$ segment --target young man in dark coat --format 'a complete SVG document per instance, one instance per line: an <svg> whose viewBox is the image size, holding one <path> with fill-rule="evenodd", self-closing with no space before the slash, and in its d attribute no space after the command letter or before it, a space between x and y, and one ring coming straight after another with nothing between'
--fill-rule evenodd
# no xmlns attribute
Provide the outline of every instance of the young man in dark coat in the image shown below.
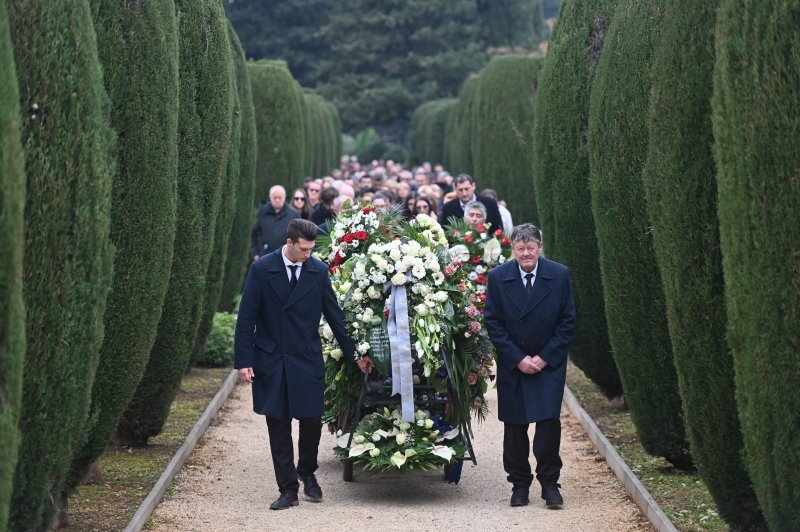
<svg viewBox="0 0 800 532"><path fill-rule="evenodd" d="M560 410L565 383L568 350L574 336L576 320L568 267L540 256L542 252L541 233L532 223L516 226L512 234L512 249L515 259L493 269L489 274L487 299L484 316L488 332L496 349L497 369L498 417L504 424L503 463L512 486L511 507L528 505L529 489L533 479L530 466L528 428L530 423L537 424L532 449L536 460L536 473L547 508L556 509L564 505L558 482L562 465L559 453L561 431Z"/></svg>
<svg viewBox="0 0 800 532"><path fill-rule="evenodd" d="M475 194L476 186L474 179L469 174L459 174L455 180L455 187L458 197L448 202L444 203L439 220L443 227L449 226L449 220L452 216L458 219L464 219L466 205L473 201L477 201L481 203L486 207L487 213L486 222L490 223L492 233L498 229L503 230L503 224L497 202L493 199L483 196L479 196Z"/></svg>
<svg viewBox="0 0 800 532"><path fill-rule="evenodd" d="M311 256L317 233L317 226L308 220L294 219L289 224L283 246L252 264L241 300L235 334L235 364L241 380L253 384L253 411L266 417L275 475L281 495L270 507L276 511L298 505L299 480L303 482L306 498L317 503L322 500L322 491L314 475L317 468L318 447L321 435L325 373L319 329L320 317L324 315L348 361L354 362L355 341L347 335L343 315L332 288L327 266ZM294 463L291 423L293 418L300 421L298 463ZM357 364L364 373L373 365L370 357L363 357Z"/></svg>

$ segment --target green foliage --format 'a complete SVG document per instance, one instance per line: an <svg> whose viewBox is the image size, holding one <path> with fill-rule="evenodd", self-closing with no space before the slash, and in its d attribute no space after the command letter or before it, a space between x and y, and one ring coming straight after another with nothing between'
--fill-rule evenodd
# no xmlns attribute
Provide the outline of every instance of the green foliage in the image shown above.
<svg viewBox="0 0 800 532"><path fill-rule="evenodd" d="M178 154L178 201L177 228L169 283L156 338L144 375L118 426L118 435L124 440L134 444L145 444L148 438L160 432L178 388L194 346L203 307L205 284L214 238L214 229L231 140L232 92L232 63L224 10L217 0L177 0L176 4L178 15L180 66L180 86Z"/></svg>
<svg viewBox="0 0 800 532"><path fill-rule="evenodd" d="M116 155L118 166L112 189L111 238L117 249L112 287L105 316L105 333L92 394L92 410L96 420L86 441L74 457L67 491L76 487L106 447L143 374L154 341L168 282L175 235L177 180L178 74L177 24L173 0L139 3L122 3L112 0L90 0L97 35L100 60L104 68L104 81L111 103L111 124L119 134Z"/></svg>
<svg viewBox="0 0 800 532"><path fill-rule="evenodd" d="M652 58L663 20L663 3L620 0L608 33L592 87L589 120L590 180L593 216L595 220L609 336L622 383L625 397L644 448L654 455L662 456L677 466L685 467L691 464L666 317L665 301L654 251L642 177L647 147L647 124Z"/></svg>
<svg viewBox="0 0 800 532"><path fill-rule="evenodd" d="M254 189L255 183L257 142L254 109L250 81L245 61L244 53L236 35L229 26L234 49L233 56L234 71L241 115L241 128L238 159L239 163L239 174L236 184L235 211L228 243L227 259L218 307L222 311L233 311L235 298L240 294L245 273L249 260L249 245L250 231L254 218Z"/></svg>
<svg viewBox="0 0 800 532"><path fill-rule="evenodd" d="M478 14L475 0L341 0L328 22L320 31L320 37L331 56L320 61L321 76L316 89L326 98L336 104L342 116L344 130L350 132L362 129L369 124L407 123L413 110L423 102L438 98L454 96L467 73L480 69L487 62L481 35L482 22Z"/></svg>
<svg viewBox="0 0 800 532"><path fill-rule="evenodd" d="M314 92L307 90L304 95L305 105L304 119L305 123L305 131L306 159L307 169L306 174L316 178L328 175L332 169L338 165L340 155L339 149L341 134L340 126L338 122L338 113L333 105Z"/></svg>
<svg viewBox="0 0 800 532"><path fill-rule="evenodd" d="M52 2L33 0L7 3L23 113L22 134L27 180L23 274L27 337L22 410L19 425L22 437L14 479L9 528L13 530L48 530L77 445L84 439L88 428L91 391L103 336L103 319L111 278L113 248L109 240L114 134L109 124L108 107L88 1Z"/></svg>
<svg viewBox="0 0 800 532"><path fill-rule="evenodd" d="M251 84L255 115L258 144L255 200L259 200L268 197L269 188L274 185L282 185L288 189L302 185L304 146L303 115L301 105L301 94L283 61L262 61L248 62L247 66Z"/></svg>
<svg viewBox="0 0 800 532"><path fill-rule="evenodd" d="M233 66L238 62L244 64L244 58L239 56L241 48L237 37L231 25L227 23L227 32L230 44L231 62L232 69L230 74L232 106L230 143L227 158L227 168L216 216L216 225L214 229L214 241L207 272L202 315L188 369L201 359L205 350L205 345L211 332L214 318L219 302L227 264L229 240L236 208L238 180L240 179L240 160L242 128L242 113L236 74Z"/></svg>
<svg viewBox="0 0 800 532"><path fill-rule="evenodd" d="M477 5L480 16L485 22L483 26L483 38L488 47L519 47L529 50L535 50L542 39L545 31L542 0L477 0Z"/></svg>
<svg viewBox="0 0 800 532"><path fill-rule="evenodd" d="M409 136L409 163L415 166L427 161L433 164L442 163L444 158L445 135L449 118L452 111L458 104L458 100L454 98L446 98L423 103L412 114Z"/></svg>
<svg viewBox="0 0 800 532"><path fill-rule="evenodd" d="M770 530L800 530L800 488L796 473L800 466L800 394L800 359L797 352L800 335L800 227L797 222L800 205L800 151L796 148L800 132L800 77L796 74L800 47L800 2L788 0L767 3L721 0L716 30L716 55L713 108L714 156L717 166L718 208L727 310L727 337L733 354L738 408L744 440L745 462Z"/></svg>
<svg viewBox="0 0 800 532"><path fill-rule="evenodd" d="M199 364L210 366L229 366L233 364L234 354L233 348L235 331L236 319L234 315L229 313L220 312L213 315L213 325L211 329L202 355L199 360Z"/></svg>
<svg viewBox="0 0 800 532"><path fill-rule="evenodd" d="M0 398L0 495L0 529L5 529L8 520L13 476L17 460L20 437L18 426L22 396L22 374L25 351L25 312L22 287L23 266L25 183L24 162L20 136L19 95L7 14L4 0L0 0Z"/></svg>
<svg viewBox="0 0 800 532"><path fill-rule="evenodd" d="M487 67L481 72L476 90L471 141L475 178L480 188L487 187L495 188L499 198L513 199L509 206L514 220L519 224L524 222L539 223L534 191L531 185L532 151L530 144L534 119L533 101L541 62L537 59L527 56L497 56L492 59Z"/></svg>
<svg viewBox="0 0 800 532"><path fill-rule="evenodd" d="M716 202L716 170L712 153L711 95L713 86L714 30L717 3L704 0L671 0L666 3L664 30L654 55L649 124L649 148L643 175L653 233L653 242L660 270L685 421L693 458L723 517L736 528L746 530L766 528L742 458L743 443L735 400L733 361L724 335L726 320L723 276Z"/></svg>
<svg viewBox="0 0 800 532"><path fill-rule="evenodd" d="M454 176L463 173L472 174L474 170L472 148L472 137L475 108L475 97L480 77L476 74L472 74L465 80L459 94L457 107L450 113L445 132L444 165Z"/></svg>
<svg viewBox="0 0 800 532"><path fill-rule="evenodd" d="M589 183L589 158L587 133L589 109L589 98L595 70L603 48L603 36L612 19L614 3L606 0L571 0L566 3L552 35L543 69L540 75L534 111L537 118L533 135L534 164L533 173L538 210L547 256L571 267L573 293L578 318L576 335L570 350L570 358L610 398L621 395L622 388L608 337L595 227L592 216Z"/></svg>

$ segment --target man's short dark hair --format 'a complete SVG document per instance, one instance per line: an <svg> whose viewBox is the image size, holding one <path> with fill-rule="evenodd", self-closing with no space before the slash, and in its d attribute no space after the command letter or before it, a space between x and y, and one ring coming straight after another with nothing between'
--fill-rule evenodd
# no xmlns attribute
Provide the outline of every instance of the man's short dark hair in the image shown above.
<svg viewBox="0 0 800 532"><path fill-rule="evenodd" d="M463 173L458 175L455 179L455 183L458 184L465 182L468 182L474 185L475 184L475 180L472 176L468 174Z"/></svg>
<svg viewBox="0 0 800 532"><path fill-rule="evenodd" d="M320 194L320 200L323 204L330 205L333 201L339 194L339 191L333 187L329 187L322 190Z"/></svg>
<svg viewBox="0 0 800 532"><path fill-rule="evenodd" d="M530 223L524 223L514 227L511 237L512 246L518 242L530 242L532 241L541 244L542 239L541 236L541 232L538 227Z"/></svg>
<svg viewBox="0 0 800 532"><path fill-rule="evenodd" d="M309 220L305 220L300 218L297 218L290 221L287 230L287 239L290 239L293 243L297 243L300 238L310 241L315 241L317 233L317 226Z"/></svg>

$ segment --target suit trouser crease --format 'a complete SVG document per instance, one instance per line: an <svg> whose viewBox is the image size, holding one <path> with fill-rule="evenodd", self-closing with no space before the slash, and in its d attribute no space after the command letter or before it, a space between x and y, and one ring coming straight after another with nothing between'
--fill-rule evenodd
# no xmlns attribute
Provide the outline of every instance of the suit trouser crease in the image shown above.
<svg viewBox="0 0 800 532"><path fill-rule="evenodd" d="M560 476L560 471L563 465L559 453L561 434L561 428L560 419L554 418L536 422L535 432L532 449L536 462L536 477L542 486L556 484ZM504 468L508 475L507 480L517 487L527 488L531 485L533 478L529 461L530 440L528 434L529 424L520 424L504 423L503 458Z"/></svg>

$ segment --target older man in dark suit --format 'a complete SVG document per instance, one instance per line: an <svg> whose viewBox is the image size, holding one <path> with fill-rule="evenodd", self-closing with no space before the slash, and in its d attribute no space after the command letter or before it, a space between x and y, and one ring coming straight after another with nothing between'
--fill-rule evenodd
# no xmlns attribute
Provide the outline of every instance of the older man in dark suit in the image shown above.
<svg viewBox="0 0 800 532"><path fill-rule="evenodd" d="M560 409L565 383L568 350L575 333L575 313L568 267L542 257L541 231L531 224L523 224L514 228L512 236L512 249L515 259L493 269L489 275L485 319L486 325L497 354L498 417L504 424L503 463L512 487L511 507L528 505L529 489L533 479L530 466L528 428L530 423L537 424L532 450L536 460L536 476L542 488L542 496L548 509L556 509L564 505L558 482L562 465L559 453L561 431Z"/></svg>
<svg viewBox="0 0 800 532"><path fill-rule="evenodd" d="M504 228L497 202L493 198L475 195L476 185L473 177L467 174L459 174L455 180L455 187L458 197L448 202L444 203L439 219L444 228L449 225L449 219L453 217L460 219L464 219L466 205L473 201L477 201L481 203L485 206L487 211L486 220L491 226L492 233L498 229L503 230Z"/></svg>
<svg viewBox="0 0 800 532"><path fill-rule="evenodd" d="M275 474L281 496L269 506L275 511L298 505L299 480L303 481L305 496L314 503L322 500L322 491L314 475L317 468L318 447L321 435L325 371L319 332L320 317L324 315L348 361L354 361L355 343L346 332L343 315L334 294L326 265L312 256L318 227L308 220L294 219L289 223L285 244L272 253L253 263L249 272L240 305L235 334L235 366L239 371L240 380L253 384L253 410L266 417ZM299 456L296 467L294 461L291 422L293 418L299 419ZM367 371L372 364L370 357L363 357L357 364L362 371Z"/></svg>

